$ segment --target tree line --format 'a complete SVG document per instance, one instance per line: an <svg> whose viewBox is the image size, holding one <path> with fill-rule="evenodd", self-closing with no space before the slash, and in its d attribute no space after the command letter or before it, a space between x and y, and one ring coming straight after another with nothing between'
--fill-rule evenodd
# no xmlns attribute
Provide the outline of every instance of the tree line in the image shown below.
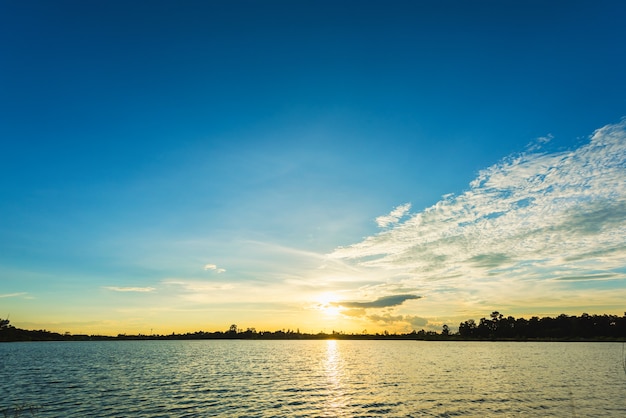
<svg viewBox="0 0 626 418"><path fill-rule="evenodd" d="M441 332L421 330L404 333L391 333L387 331L380 333L346 333L339 331L313 333L302 333L298 330L258 331L254 328L241 329L234 323L227 330L210 332L198 331L189 333L153 334L141 334L133 335L119 334L115 336L61 334L44 330L29 331L13 327L7 319L0 319L0 342L19 341L60 341L83 340L172 340L211 339L248 339L281 340L307 339L394 340L503 340L518 341L533 340L548 341L552 340L563 341L594 340L601 341L626 341L626 313L621 317L614 315L591 315L584 313L580 316L570 316L563 314L556 317L533 317L529 319L506 316L495 310L487 317L483 317L477 323L473 318L460 323L457 332L452 332L447 324L443 325Z"/></svg>
<svg viewBox="0 0 626 418"><path fill-rule="evenodd" d="M615 315L591 315L584 313L579 316L571 316L564 314L554 317L541 317L534 316L529 319L505 316L497 311L493 311L488 318L481 318L477 324L472 318L459 324L458 336L465 339L561 339L565 340L582 339L603 339L622 340L626 338L626 312L622 317Z"/></svg>

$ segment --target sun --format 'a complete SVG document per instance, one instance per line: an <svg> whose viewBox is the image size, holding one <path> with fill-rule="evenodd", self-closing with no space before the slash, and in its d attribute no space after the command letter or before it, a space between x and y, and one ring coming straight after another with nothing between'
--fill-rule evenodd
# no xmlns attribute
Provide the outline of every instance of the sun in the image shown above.
<svg viewBox="0 0 626 418"><path fill-rule="evenodd" d="M333 317L338 316L341 312L343 308L337 303L339 299L335 294L331 293L323 293L316 298L316 308L324 314L324 315Z"/></svg>

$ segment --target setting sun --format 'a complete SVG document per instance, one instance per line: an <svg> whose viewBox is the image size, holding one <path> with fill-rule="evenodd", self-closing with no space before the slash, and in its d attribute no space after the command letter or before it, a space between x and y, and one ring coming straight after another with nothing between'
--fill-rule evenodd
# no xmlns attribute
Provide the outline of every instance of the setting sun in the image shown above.
<svg viewBox="0 0 626 418"><path fill-rule="evenodd" d="M338 316L343 308L339 305L337 303L339 299L335 294L331 293L324 293L317 298L316 308L323 313L328 316Z"/></svg>

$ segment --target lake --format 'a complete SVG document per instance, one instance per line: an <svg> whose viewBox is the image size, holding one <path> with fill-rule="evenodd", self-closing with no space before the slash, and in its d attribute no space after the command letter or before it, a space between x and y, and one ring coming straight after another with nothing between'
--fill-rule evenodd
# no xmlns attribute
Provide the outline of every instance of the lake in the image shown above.
<svg viewBox="0 0 626 418"><path fill-rule="evenodd" d="M15 405L38 405L34 417L212 417L277 417L310 416L314 417L541 416L577 417L626 416L626 374L622 366L623 343L360 341L305 341L204 340L200 341L113 341L0 343L0 416L7 415ZM26 410L20 416L32 416Z"/></svg>

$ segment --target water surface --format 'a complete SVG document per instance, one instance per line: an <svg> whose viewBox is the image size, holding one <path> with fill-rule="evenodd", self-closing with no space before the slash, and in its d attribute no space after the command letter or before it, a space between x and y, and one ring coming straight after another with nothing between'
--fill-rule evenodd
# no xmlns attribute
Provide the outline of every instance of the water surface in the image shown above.
<svg viewBox="0 0 626 418"><path fill-rule="evenodd" d="M0 345L0 412L22 404L39 406L36 417L132 416L143 417L280 417L303 416L327 417L512 416L548 416L571 417L626 416L626 374L622 367L622 343L431 342L417 341L289 341L204 340L200 341L121 341L6 343Z"/></svg>

